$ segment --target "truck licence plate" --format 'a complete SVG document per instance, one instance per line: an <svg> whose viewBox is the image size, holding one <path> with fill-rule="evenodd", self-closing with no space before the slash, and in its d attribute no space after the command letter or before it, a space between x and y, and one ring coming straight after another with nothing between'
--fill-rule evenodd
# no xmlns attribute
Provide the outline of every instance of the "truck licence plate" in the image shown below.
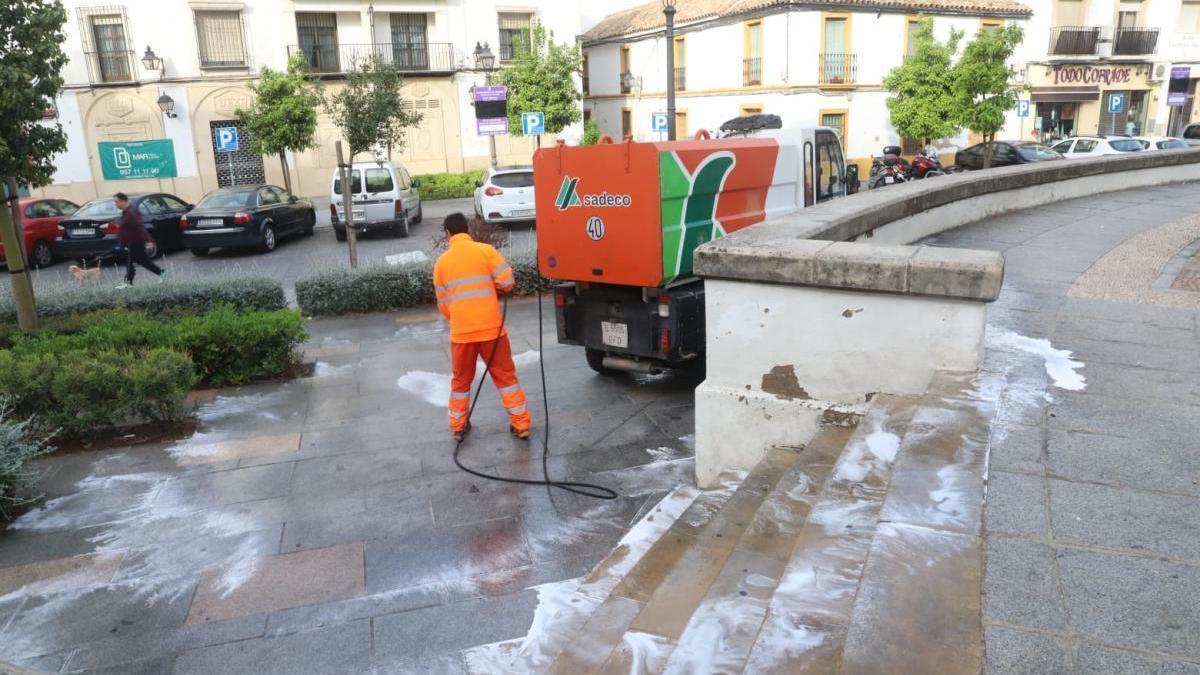
<svg viewBox="0 0 1200 675"><path fill-rule="evenodd" d="M628 324L603 321L601 322L602 336L602 342L606 345L621 348L628 348Z"/></svg>

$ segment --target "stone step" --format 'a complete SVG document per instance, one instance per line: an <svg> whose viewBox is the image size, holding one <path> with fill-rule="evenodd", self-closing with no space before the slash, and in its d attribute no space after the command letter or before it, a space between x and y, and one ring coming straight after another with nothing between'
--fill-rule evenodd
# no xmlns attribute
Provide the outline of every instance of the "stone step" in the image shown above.
<svg viewBox="0 0 1200 675"><path fill-rule="evenodd" d="M900 444L918 407L917 397L878 396L847 442L813 501L805 524L767 605L766 614L746 662L745 672L827 673L837 671L863 569L866 564Z"/></svg>
<svg viewBox="0 0 1200 675"><path fill-rule="evenodd" d="M640 670L659 671L711 586L724 569L743 533L748 529L764 501L800 456L794 449L776 449L748 474L744 472L724 472L719 479L721 489L703 492L601 604L577 641L565 649L549 671L553 673L628 672L636 664Z"/></svg>
<svg viewBox="0 0 1200 675"><path fill-rule="evenodd" d="M841 666L842 673L933 672L950 675L979 673L982 668L981 580L983 563L981 521L989 433L998 389L974 374L938 373L923 398L897 455L894 472L861 580L846 639Z"/></svg>

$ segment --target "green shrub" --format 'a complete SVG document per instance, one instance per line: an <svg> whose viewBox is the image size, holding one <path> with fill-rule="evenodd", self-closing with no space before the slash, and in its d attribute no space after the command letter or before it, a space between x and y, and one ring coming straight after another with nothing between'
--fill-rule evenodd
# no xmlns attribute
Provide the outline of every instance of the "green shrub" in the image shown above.
<svg viewBox="0 0 1200 675"><path fill-rule="evenodd" d="M589 119L584 122L584 129L580 145L585 146L595 145L598 142L601 135L597 123L595 119Z"/></svg>
<svg viewBox="0 0 1200 675"><path fill-rule="evenodd" d="M484 172L480 169L461 173L446 173L418 175L414 177L420 180L420 185L416 188L422 200L435 200L465 198L473 197L476 182L481 179Z"/></svg>
<svg viewBox="0 0 1200 675"><path fill-rule="evenodd" d="M140 313L118 310L85 315L79 319L80 331L68 334L41 333L31 336L14 336L10 350L16 354L64 354L102 350L127 350L168 348L182 351L190 356L200 381L213 386L224 386L288 374L297 364L295 346L307 338L301 315L293 310L259 311L238 311L230 305L222 305L202 315L159 321Z"/></svg>
<svg viewBox="0 0 1200 675"><path fill-rule="evenodd" d="M402 266L371 266L352 271L344 268L323 271L296 281L297 300L304 316L328 316L355 313L380 312L433 304L436 300L432 282L432 261ZM516 282L515 295L529 295L552 288L553 282L539 275L535 256L530 250L506 255L514 271Z"/></svg>
<svg viewBox="0 0 1200 675"><path fill-rule="evenodd" d="M16 510L40 497L33 489L38 473L31 465L31 460L51 450L42 439L36 436L29 421L16 421L12 416L12 402L0 398L0 523L12 518Z"/></svg>
<svg viewBox="0 0 1200 675"><path fill-rule="evenodd" d="M57 431L66 436L91 436L103 430L137 421L165 421L181 418L186 411L185 399L197 379L191 360L181 351L163 348L118 351L113 349L54 351L0 351L0 391L6 392L18 417L34 419L39 430L50 432Z"/></svg>
<svg viewBox="0 0 1200 675"><path fill-rule="evenodd" d="M217 278L167 282L162 284L151 283L124 289L94 287L90 288L65 287L39 292L37 296L38 314L43 317L67 316L109 309L125 309L143 311L151 315L162 317L172 317L201 314L221 305L231 305L238 309L261 310L279 310L288 306L284 290L278 281L264 277ZM16 323L16 310L10 294L0 291L0 323Z"/></svg>

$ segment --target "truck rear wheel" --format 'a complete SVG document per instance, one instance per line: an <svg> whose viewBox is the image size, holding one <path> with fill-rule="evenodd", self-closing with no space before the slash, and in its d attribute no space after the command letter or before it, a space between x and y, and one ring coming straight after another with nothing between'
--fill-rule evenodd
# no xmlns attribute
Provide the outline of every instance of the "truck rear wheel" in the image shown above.
<svg viewBox="0 0 1200 675"><path fill-rule="evenodd" d="M598 374L608 376L616 374L617 371L607 368L603 364L603 360L606 356L605 352L590 348L585 348L585 354L588 365Z"/></svg>

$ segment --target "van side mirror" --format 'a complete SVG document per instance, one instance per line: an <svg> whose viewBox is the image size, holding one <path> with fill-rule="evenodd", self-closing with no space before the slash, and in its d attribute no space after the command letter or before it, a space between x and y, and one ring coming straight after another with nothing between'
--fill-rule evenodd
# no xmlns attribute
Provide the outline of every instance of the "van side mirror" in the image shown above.
<svg viewBox="0 0 1200 675"><path fill-rule="evenodd" d="M293 195L289 195L288 200L289 203L294 204L298 202L299 201L297 196Z"/></svg>
<svg viewBox="0 0 1200 675"><path fill-rule="evenodd" d="M416 177L411 179L411 186L414 188L418 188L422 185L422 181L420 177Z"/></svg>

